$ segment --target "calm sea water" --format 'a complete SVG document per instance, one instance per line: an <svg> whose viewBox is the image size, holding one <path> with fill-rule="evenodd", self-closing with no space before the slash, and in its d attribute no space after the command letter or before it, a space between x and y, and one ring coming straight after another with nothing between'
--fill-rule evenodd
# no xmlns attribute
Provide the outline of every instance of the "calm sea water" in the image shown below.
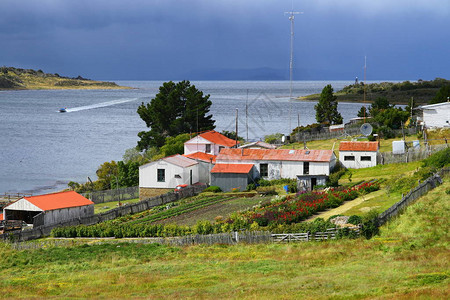
<svg viewBox="0 0 450 300"><path fill-rule="evenodd" d="M141 103L150 101L155 95L162 82L154 81L117 81L118 84L137 88L126 90L0 91L0 194L6 192L19 192L41 194L66 188L69 181L85 182L88 175L94 180L97 167L105 161L121 160L125 150L136 146L138 132L146 129L145 125L136 112L137 108ZM254 140L262 138L268 134L280 132L286 134L299 123L303 125L315 122L314 102L303 102L289 99L289 82L279 81L201 81L192 83L206 94L210 94L212 102L211 112L216 120L216 130L234 131L236 110L238 108L239 136L247 137L246 123L248 125L248 138ZM299 81L293 83L293 96L299 96L320 92L325 85L331 83L336 91L353 82L347 81ZM346 121L355 116L362 104L340 103L338 109ZM67 108L68 113L59 113L58 109Z"/></svg>

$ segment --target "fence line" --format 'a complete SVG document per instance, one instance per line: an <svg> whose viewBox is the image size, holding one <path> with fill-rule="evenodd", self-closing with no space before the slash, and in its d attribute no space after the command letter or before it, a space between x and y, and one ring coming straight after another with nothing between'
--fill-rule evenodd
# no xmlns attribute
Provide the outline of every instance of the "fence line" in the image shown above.
<svg viewBox="0 0 450 300"><path fill-rule="evenodd" d="M447 144L442 144L440 145L430 145L426 148L414 149L411 148L403 154L393 154L392 152L388 152L378 153L377 158L377 163L382 165L396 163L401 163L417 161L422 160L428 157L432 154L450 146Z"/></svg>
<svg viewBox="0 0 450 300"><path fill-rule="evenodd" d="M407 195L403 196L401 200L396 203L389 208L378 216L378 224L381 226L400 213L410 204L414 201L439 185L443 183L441 177L450 174L450 168L443 168L437 173L428 178L423 182L419 184L416 188L410 190L410 191Z"/></svg>
<svg viewBox="0 0 450 300"><path fill-rule="evenodd" d="M87 192L82 194L85 198L90 198L90 200L96 204L109 202L116 201L122 201L132 199L139 198L139 187L138 186L134 187L128 187L110 190L100 191Z"/></svg>
<svg viewBox="0 0 450 300"><path fill-rule="evenodd" d="M121 239L109 238L97 238L95 244L114 243L121 243L125 241L131 243L140 243L144 244L155 243L180 247L203 244L211 245L218 244L224 244L228 245L243 244L274 243L308 242L317 241L325 241L339 238L339 234L344 231L353 232L353 237L360 236L361 226L356 227L327 229L325 232L316 232L275 234L265 231L251 231L231 232L214 234L200 235L192 235L177 237L155 238L125 238ZM43 241L39 243L29 243L11 242L12 247L17 250L32 249L38 249L51 246L61 247L62 246L73 245L75 239L56 239Z"/></svg>
<svg viewBox="0 0 450 300"><path fill-rule="evenodd" d="M50 235L52 229L59 226L93 225L102 222L111 220L125 215L138 213L149 209L153 207L176 201L183 198L194 196L205 189L207 185L196 185L198 186L193 186L183 189L176 193L172 192L143 200L136 203L132 203L121 206L118 207L103 213L93 215L69 220L58 223L45 226L41 226L31 229L12 231L0 235L0 240L12 239L18 241L25 241L39 238Z"/></svg>

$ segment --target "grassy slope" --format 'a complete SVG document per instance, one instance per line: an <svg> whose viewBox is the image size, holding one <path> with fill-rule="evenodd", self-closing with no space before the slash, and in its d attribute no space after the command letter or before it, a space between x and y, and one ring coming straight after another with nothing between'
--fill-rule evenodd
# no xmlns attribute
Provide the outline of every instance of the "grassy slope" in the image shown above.
<svg viewBox="0 0 450 300"><path fill-rule="evenodd" d="M112 244L20 251L11 250L8 246L0 245L0 287L4 298L82 297L121 298L195 298L294 299L303 298L316 299L409 298L416 297L440 299L450 298L449 263L450 259L448 229L449 201L443 201L450 184L448 179L443 186L437 188L408 208L405 214L383 228L380 236L368 241L363 239L313 243L224 246L196 246L183 248L137 244Z"/></svg>
<svg viewBox="0 0 450 300"><path fill-rule="evenodd" d="M7 75L17 79L24 83L19 86L11 89L29 89L33 90L48 89L127 89L130 87L125 87L119 86L114 83L98 81L90 80L76 80L67 78L50 76L38 76L31 74L27 73L23 73L18 75L13 72L8 72Z"/></svg>

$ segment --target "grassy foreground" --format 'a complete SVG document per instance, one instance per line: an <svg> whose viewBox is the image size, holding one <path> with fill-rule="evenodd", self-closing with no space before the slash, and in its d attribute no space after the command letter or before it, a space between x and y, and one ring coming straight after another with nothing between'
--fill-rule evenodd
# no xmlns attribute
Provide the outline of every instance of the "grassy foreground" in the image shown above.
<svg viewBox="0 0 450 300"><path fill-rule="evenodd" d="M408 299L416 297L428 299L448 299L450 295L449 242L448 230L449 226L448 214L450 207L446 190L450 191L448 178L445 183L411 205L403 215L381 229L381 235L371 240L343 240L318 243L196 246L183 248L165 246L154 244L87 244L69 247L53 247L36 250L17 251L4 244L0 244L0 286L3 298L152 298L173 298L298 299L364 299L368 298L389 299L393 298Z"/></svg>

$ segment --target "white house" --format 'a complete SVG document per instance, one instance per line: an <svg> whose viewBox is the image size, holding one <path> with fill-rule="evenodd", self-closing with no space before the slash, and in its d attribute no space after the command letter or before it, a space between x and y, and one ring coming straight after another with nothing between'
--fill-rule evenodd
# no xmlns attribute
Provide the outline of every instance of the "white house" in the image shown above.
<svg viewBox="0 0 450 300"><path fill-rule="evenodd" d="M450 102L445 102L441 103L429 105L426 105L419 107L422 115L418 117L418 120L423 122L423 125L428 128L433 128L450 127Z"/></svg>
<svg viewBox="0 0 450 300"><path fill-rule="evenodd" d="M378 142L364 142L342 141L339 146L339 161L347 168L365 168L369 167L376 166L377 162L377 155L379 147Z"/></svg>
<svg viewBox="0 0 450 300"><path fill-rule="evenodd" d="M186 184L191 185L199 182L198 167L198 162L192 159L177 154L172 156L166 157L159 160L148 163L139 167L139 176L140 198L149 197L164 193L177 187L177 185Z"/></svg>
<svg viewBox="0 0 450 300"><path fill-rule="evenodd" d="M184 143L184 154L187 155L197 152L201 152L213 155L218 155L221 149L235 147L237 142L225 136L218 132L212 130L200 134L189 140Z"/></svg>
<svg viewBox="0 0 450 300"><path fill-rule="evenodd" d="M68 192L63 192L27 197L22 198L8 205L3 208L3 216L5 220L20 220L24 221L28 224L33 224L34 226L47 225L53 224L68 220L86 216L90 216L94 214L94 203L83 196L73 191L66 191Z"/></svg>
<svg viewBox="0 0 450 300"><path fill-rule="evenodd" d="M286 178L297 179L299 184L299 188L306 189L310 189L316 185L324 185L328 177L336 162L336 158L334 154L331 150L309 150L299 149L295 150L287 149L223 149L216 159L216 166L219 164L253 164L253 178L274 179Z"/></svg>

